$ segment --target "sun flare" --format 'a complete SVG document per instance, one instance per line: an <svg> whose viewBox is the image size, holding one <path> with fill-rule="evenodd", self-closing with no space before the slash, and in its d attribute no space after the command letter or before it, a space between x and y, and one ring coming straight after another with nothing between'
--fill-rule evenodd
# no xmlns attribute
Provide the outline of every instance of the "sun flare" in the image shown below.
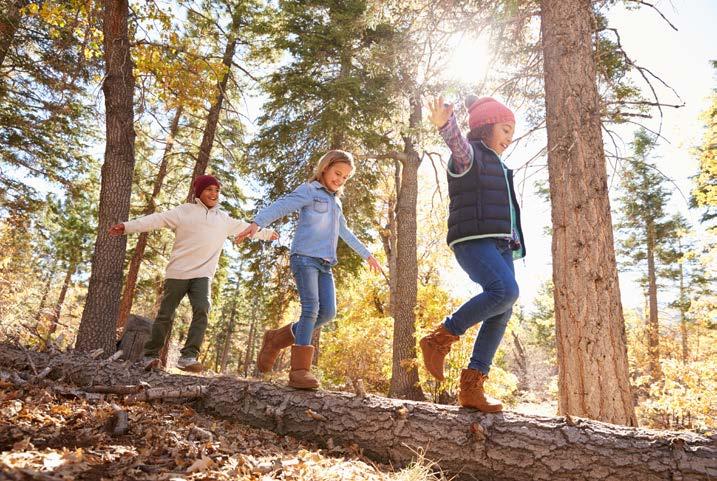
<svg viewBox="0 0 717 481"><path fill-rule="evenodd" d="M473 36L465 34L456 37L452 49L453 54L448 61L447 68L447 77L452 80L465 84L477 83L484 78L490 61L491 55L488 39L486 36Z"/></svg>

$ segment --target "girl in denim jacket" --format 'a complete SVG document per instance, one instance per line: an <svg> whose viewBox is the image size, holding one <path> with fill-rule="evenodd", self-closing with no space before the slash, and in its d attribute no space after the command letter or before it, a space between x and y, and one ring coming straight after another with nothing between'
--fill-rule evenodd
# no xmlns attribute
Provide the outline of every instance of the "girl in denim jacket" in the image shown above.
<svg viewBox="0 0 717 481"><path fill-rule="evenodd" d="M264 228L276 220L298 210L299 218L290 253L290 265L296 281L301 303L301 313L299 321L265 333L257 362L259 371L263 373L270 372L280 351L284 348L291 346L291 368L289 376L289 386L301 389L317 389L320 383L310 371L314 348L311 344L313 331L332 320L336 314L335 288L331 267L337 263L336 251L339 237L364 259L374 271L381 272L380 264L348 228L342 210L340 199L344 184L355 172L352 154L339 150L330 150L318 161L311 179L289 194L260 210L249 227L237 236L237 241L252 235L260 228Z"/></svg>

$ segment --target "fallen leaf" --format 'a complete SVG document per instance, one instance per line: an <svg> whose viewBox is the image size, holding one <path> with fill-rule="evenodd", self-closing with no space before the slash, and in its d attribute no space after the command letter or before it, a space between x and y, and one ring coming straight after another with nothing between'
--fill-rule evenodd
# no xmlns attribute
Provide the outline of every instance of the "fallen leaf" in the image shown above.
<svg viewBox="0 0 717 481"><path fill-rule="evenodd" d="M191 473L205 471L212 467L214 463L212 459L208 457L203 455L200 459L195 460L193 464L186 469L187 473Z"/></svg>
<svg viewBox="0 0 717 481"><path fill-rule="evenodd" d="M48 469L54 469L65 464L65 460L63 458L60 454L55 452L50 452L43 460L43 466Z"/></svg>

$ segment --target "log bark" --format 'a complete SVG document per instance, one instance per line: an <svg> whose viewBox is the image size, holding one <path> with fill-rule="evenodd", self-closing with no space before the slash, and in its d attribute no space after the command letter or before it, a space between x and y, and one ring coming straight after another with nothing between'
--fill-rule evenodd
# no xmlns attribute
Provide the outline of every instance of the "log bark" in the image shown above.
<svg viewBox="0 0 717 481"><path fill-rule="evenodd" d="M424 449L426 458L436 461L446 473L459 480L506 481L543 480L567 480L656 481L660 480L705 481L717 478L717 439L694 434L640 429L569 417L530 416L509 412L488 415L460 407L325 391L301 391L274 384L227 376L203 377L155 372L147 373L123 363L100 364L83 355L65 356L61 360L44 353L30 352L34 365L41 369L52 361L54 368L48 378L63 377L65 381L81 385L137 384L140 378L152 386L179 389L202 385L204 394L194 405L199 411L284 434L334 445L355 443L371 458L398 466L409 464L419 449ZM28 356L16 347L0 345L0 369L29 370Z"/></svg>
<svg viewBox="0 0 717 481"><path fill-rule="evenodd" d="M125 329L120 342L120 349L124 352L123 359L133 361L137 361L142 358L144 350L144 345L150 337L153 321L145 317L134 315L130 315Z"/></svg>
<svg viewBox="0 0 717 481"><path fill-rule="evenodd" d="M606 162L601 131L600 110L592 36L594 32L592 4L591 0L541 0L541 27L543 47L549 180L551 201L553 278L554 286L559 395L558 405L560 414L586 417L607 422L631 425L637 424L629 379L625 331L614 248L613 232L607 181Z"/></svg>
<svg viewBox="0 0 717 481"><path fill-rule="evenodd" d="M133 63L130 53L130 44L128 23L129 7L127 0L104 0L103 5L104 54L106 75L103 83L106 117L106 142L105 157L101 172L98 231L92 261L92 267L85 304L76 342L76 349L86 351L101 347L108 356L113 352L116 342L116 322L118 314L127 236L110 237L108 233L110 226L128 218L135 157L134 152L135 129L134 125L133 97L135 82L133 75Z"/></svg>

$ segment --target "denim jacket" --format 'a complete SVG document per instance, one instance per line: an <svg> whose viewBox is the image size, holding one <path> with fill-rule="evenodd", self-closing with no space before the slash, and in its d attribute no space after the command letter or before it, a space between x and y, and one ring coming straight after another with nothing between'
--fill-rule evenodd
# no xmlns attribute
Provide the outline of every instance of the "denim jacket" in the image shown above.
<svg viewBox="0 0 717 481"><path fill-rule="evenodd" d="M297 227L291 248L291 254L297 254L324 259L332 265L337 263L336 253L339 236L356 252L365 260L371 255L369 250L364 246L348 228L343 214L340 200L335 194L330 192L318 181L301 184L297 189L260 210L254 218L256 224L264 228L276 220L298 210L300 211Z"/></svg>

